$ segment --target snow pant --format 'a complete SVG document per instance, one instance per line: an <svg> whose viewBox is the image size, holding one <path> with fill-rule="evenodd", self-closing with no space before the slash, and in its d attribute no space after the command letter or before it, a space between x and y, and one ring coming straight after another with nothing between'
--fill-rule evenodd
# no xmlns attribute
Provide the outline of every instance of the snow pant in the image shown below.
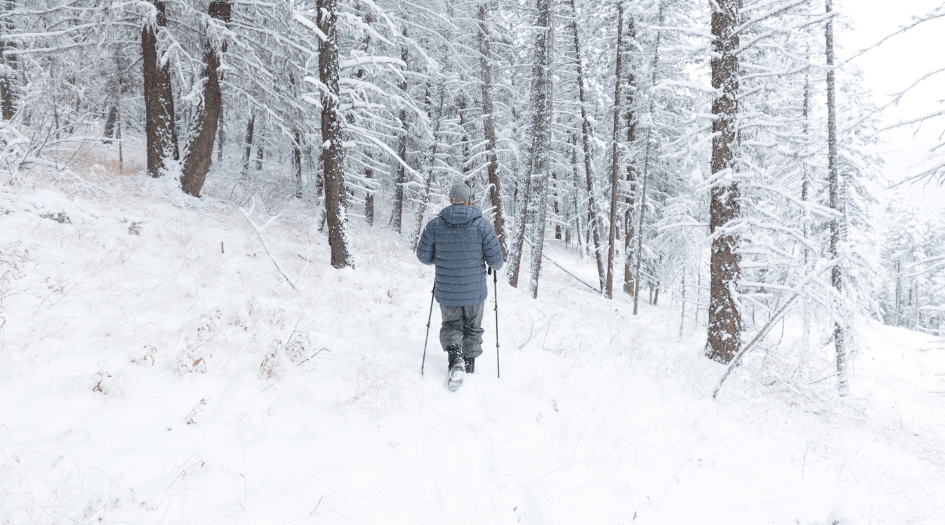
<svg viewBox="0 0 945 525"><path fill-rule="evenodd" d="M454 345L461 350L465 358L476 358L482 354L482 336L485 330L481 327L484 311L484 302L469 306L440 306L442 317L442 325L440 331L440 341L444 352L450 346Z"/></svg>

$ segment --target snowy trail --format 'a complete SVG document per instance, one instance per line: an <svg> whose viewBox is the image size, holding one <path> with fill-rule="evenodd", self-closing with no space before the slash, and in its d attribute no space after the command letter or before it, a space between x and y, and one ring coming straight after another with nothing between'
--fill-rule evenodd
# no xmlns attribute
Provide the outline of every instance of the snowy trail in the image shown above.
<svg viewBox="0 0 945 525"><path fill-rule="evenodd" d="M445 390L445 357L437 345L435 310L424 378L419 373L432 273L413 258L404 239L378 228L354 227L358 270L332 270L327 263L327 245L310 213L294 202L265 234L274 254L293 278L305 267L300 255L314 258L295 293L281 277L236 208L209 197L196 204L162 180L101 175L95 181L107 194L68 194L39 179L0 191L0 294L4 324L0 338L0 523L462 523L823 524L838 502L851 523L940 524L945 518L945 399L932 391L942 389L945 355L927 335L865 324L850 402L809 400L776 382L766 387L759 360L745 364L715 403L708 397L723 368L701 357L704 329L687 327L681 342L676 307L642 304L639 318L624 295L606 302L550 266L544 269L539 300L499 282L502 378L496 379L493 298L486 305L484 354L459 393ZM595 279L591 262L552 245L549 254L590 283ZM41 215L62 212L71 220L61 223ZM131 223L140 223L140 235L129 234Z"/></svg>

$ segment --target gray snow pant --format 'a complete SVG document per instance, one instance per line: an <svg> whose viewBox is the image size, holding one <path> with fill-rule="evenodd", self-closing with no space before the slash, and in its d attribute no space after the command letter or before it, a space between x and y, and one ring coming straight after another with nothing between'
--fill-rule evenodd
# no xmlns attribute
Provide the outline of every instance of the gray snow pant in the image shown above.
<svg viewBox="0 0 945 525"><path fill-rule="evenodd" d="M462 349L464 357L475 358L481 355L483 351L481 346L484 330L481 326L484 312L484 302L469 306L440 306L442 317L442 325L440 331L440 340L443 350L447 351L448 346L455 345Z"/></svg>

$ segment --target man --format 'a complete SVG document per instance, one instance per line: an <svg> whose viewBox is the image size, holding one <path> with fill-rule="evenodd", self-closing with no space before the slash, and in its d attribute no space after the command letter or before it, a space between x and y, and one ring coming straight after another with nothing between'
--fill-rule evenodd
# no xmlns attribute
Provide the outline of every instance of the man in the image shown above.
<svg viewBox="0 0 945 525"><path fill-rule="evenodd" d="M502 252L493 226L483 218L481 212L472 206L470 189L464 182L452 185L449 196L451 205L445 208L426 225L417 248L417 257L423 264L436 264L435 297L440 306L442 317L440 336L441 345L448 355L449 387L453 392L460 387L465 374L474 372L475 358L482 354L482 335L484 331L481 326L484 310L484 302L488 294L486 264L497 272L504 264Z"/></svg>

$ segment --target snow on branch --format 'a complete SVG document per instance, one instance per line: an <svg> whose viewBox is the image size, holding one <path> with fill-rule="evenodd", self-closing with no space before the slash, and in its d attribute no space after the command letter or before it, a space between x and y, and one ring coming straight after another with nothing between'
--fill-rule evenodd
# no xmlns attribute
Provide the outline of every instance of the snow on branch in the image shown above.
<svg viewBox="0 0 945 525"><path fill-rule="evenodd" d="M898 35L906 32L923 23L940 18L945 17L945 2L929 12L925 15L917 17L913 16L913 22L904 26L900 26L899 30L892 33L883 38L874 44L858 51L848 58L840 62L836 67L840 67L849 62L857 58L867 52L881 45L891 38Z"/></svg>
<svg viewBox="0 0 945 525"><path fill-rule="evenodd" d="M297 11L293 13L293 18L303 26L312 31L316 34L321 41L325 42L328 40L327 36L319 29L317 25L304 15Z"/></svg>

